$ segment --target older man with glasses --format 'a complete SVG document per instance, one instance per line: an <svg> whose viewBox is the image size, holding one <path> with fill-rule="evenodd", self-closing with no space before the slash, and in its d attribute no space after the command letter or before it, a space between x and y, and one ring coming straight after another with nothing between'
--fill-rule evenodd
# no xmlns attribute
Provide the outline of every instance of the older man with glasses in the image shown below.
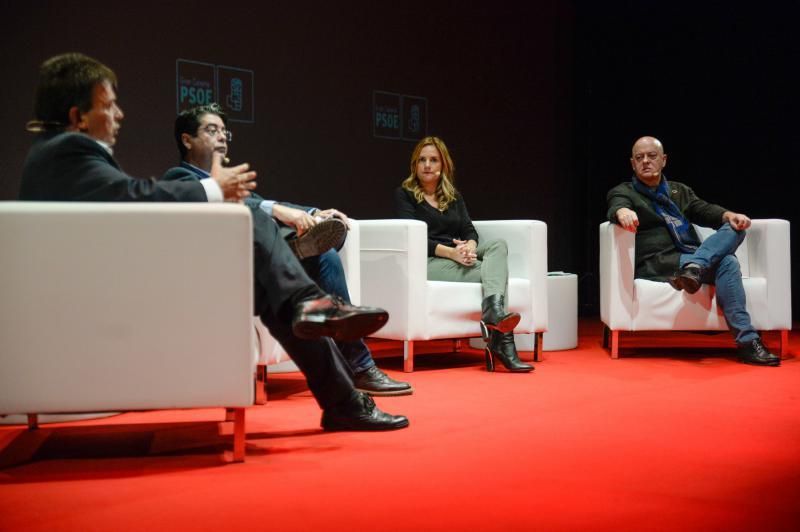
<svg viewBox="0 0 800 532"><path fill-rule="evenodd" d="M662 143L654 137L646 136L637 140L633 146L630 161L634 174L630 180L614 187L607 194L609 220L636 234L635 277L668 283L676 290L684 290L691 294L697 292L702 284L716 285L716 297L737 344L739 360L743 363L766 366L780 366L780 358L767 350L753 325L745 304L745 294L739 265L735 252L744 239L746 229L752 224L749 218L698 198L690 187L677 181L667 180L663 172L667 159ZM692 223L717 229L716 233L701 243Z"/></svg>

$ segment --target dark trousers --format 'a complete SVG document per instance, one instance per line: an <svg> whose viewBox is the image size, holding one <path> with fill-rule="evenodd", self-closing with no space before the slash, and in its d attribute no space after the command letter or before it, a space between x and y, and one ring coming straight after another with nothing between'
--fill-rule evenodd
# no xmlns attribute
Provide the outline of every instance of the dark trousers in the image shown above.
<svg viewBox="0 0 800 532"><path fill-rule="evenodd" d="M300 262L310 277L327 293L341 297L347 304L351 303L349 293L341 259L336 251L332 249L318 256L307 258ZM344 357L350 370L354 373L360 373L367 370L376 365L367 346L362 339L345 342L344 341L336 342L336 346Z"/></svg>
<svg viewBox="0 0 800 532"><path fill-rule="evenodd" d="M254 239L254 290L255 312L273 336L282 346L303 373L313 394L321 408L326 409L352 397L355 393L351 376L337 348L329 338L310 340L300 339L293 334L291 326L293 309L298 302L307 297L318 297L324 294L309 277L286 243L273 219L258 209L252 209Z"/></svg>

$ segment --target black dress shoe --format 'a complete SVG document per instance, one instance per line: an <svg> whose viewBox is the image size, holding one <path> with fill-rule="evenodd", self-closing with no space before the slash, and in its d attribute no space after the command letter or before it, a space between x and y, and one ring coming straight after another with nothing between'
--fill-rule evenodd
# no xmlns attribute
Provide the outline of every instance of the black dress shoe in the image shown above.
<svg viewBox="0 0 800 532"><path fill-rule="evenodd" d="M294 334L300 338L311 339L327 336L339 341L352 341L365 337L381 328L388 321L388 313L383 309L375 307L355 306L349 304L337 297L328 295L315 299L309 299L301 302L295 308L292 326Z"/></svg>
<svg viewBox="0 0 800 532"><path fill-rule="evenodd" d="M341 405L324 410L321 419L321 425L324 430L331 431L378 431L399 429L409 426L409 421L405 416L388 414L379 410L370 396L359 392L357 397L347 401Z"/></svg>
<svg viewBox="0 0 800 532"><path fill-rule="evenodd" d="M668 279L669 284L677 291L684 290L689 294L693 294L697 292L702 284L701 281L702 269L698 266L694 264L687 264L687 265L675 272L675 274Z"/></svg>
<svg viewBox="0 0 800 532"><path fill-rule="evenodd" d="M390 396L409 395L413 393L413 389L409 383L394 380L384 373L377 366L373 366L365 371L355 374L353 379L356 390L374 396Z"/></svg>
<svg viewBox="0 0 800 532"><path fill-rule="evenodd" d="M747 364L767 366L780 366L780 357L769 352L763 344L760 338L756 339L738 346L738 353L739 361Z"/></svg>
<svg viewBox="0 0 800 532"><path fill-rule="evenodd" d="M320 255L331 249L339 249L343 245L347 232L347 226L343 221L337 218L329 218L319 222L299 237L288 240L287 243L293 252L299 260Z"/></svg>

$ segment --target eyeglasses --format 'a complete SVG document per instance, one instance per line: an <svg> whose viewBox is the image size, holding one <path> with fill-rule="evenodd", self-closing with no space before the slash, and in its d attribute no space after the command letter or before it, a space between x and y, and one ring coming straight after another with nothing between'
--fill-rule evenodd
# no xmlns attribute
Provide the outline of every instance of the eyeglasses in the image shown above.
<svg viewBox="0 0 800 532"><path fill-rule="evenodd" d="M232 132L224 127L220 128L215 124L209 124L199 129L213 137L217 136L220 133L225 137L228 143L232 142Z"/></svg>

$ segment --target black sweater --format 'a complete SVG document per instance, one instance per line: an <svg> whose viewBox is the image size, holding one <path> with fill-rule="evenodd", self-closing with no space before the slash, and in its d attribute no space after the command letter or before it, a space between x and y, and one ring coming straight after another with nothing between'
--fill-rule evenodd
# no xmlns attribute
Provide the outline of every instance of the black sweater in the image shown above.
<svg viewBox="0 0 800 532"><path fill-rule="evenodd" d="M434 257L437 244L455 248L453 239L478 241L478 235L471 221L464 201L460 194L456 193L456 201L451 203L445 211L441 212L424 201L418 203L412 194L401 187L395 190L394 196L396 213L399 218L408 219L414 219L426 222L428 233L428 257Z"/></svg>

